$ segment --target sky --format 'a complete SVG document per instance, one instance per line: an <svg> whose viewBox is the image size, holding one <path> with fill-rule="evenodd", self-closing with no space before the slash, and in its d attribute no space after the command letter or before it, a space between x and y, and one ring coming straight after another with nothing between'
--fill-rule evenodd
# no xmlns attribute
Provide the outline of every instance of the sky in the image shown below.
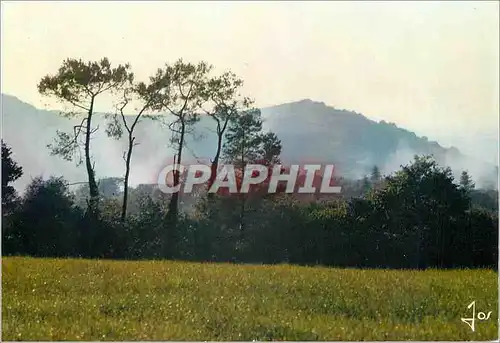
<svg viewBox="0 0 500 343"><path fill-rule="evenodd" d="M56 72L62 61L68 57L97 60L105 56L113 63L130 63L138 79L145 80L159 68L180 58L194 62L204 60L214 65L217 71L232 70L245 81L243 93L253 98L258 106L267 106L309 98L339 108L354 110L372 119L388 121L445 144L454 144L462 150L479 149L488 154L498 155L499 94L499 2L429 2L371 2L365 1L333 2L123 2L16 2L2 1L1 91L38 107L57 106L37 94L36 84L44 75Z"/></svg>

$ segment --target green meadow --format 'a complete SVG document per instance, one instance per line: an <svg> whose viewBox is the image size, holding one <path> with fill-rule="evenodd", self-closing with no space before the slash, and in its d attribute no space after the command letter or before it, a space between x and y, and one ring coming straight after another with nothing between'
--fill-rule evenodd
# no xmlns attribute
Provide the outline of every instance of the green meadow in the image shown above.
<svg viewBox="0 0 500 343"><path fill-rule="evenodd" d="M2 340L26 340L262 340L495 340L498 336L498 274L490 270L367 270L281 265L270 266L180 262L172 261L121 261L66 259L42 259L19 257L2 258ZM472 301L476 301L476 313L493 311L489 320L476 320L474 333L460 318L470 317L472 310L466 308Z"/></svg>

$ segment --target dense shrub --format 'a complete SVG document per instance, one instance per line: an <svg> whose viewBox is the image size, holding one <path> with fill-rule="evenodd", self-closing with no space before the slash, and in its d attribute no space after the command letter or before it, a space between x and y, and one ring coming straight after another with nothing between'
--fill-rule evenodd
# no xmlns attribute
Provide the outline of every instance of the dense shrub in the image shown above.
<svg viewBox="0 0 500 343"><path fill-rule="evenodd" d="M77 201L62 178L34 179L16 206L9 205L12 213L4 218L3 255L18 254L37 256L78 256L92 258L139 259L177 259L199 261L217 261L272 264L281 263L351 267L388 268L418 268L497 267L498 212L491 210L491 192L479 197L479 190L472 193L484 206L479 206L470 198L470 194L455 183L450 170L441 168L430 158L417 158L413 163L380 181L359 197L326 199L322 201L305 202L289 194L253 196L245 199L243 218L240 197L224 194L216 194L210 197L200 193L195 207L179 216L174 226L168 219L168 199L143 190L133 195L133 210L123 223L120 219L121 200L115 186L111 196L101 198L98 218L87 216L81 199Z"/></svg>

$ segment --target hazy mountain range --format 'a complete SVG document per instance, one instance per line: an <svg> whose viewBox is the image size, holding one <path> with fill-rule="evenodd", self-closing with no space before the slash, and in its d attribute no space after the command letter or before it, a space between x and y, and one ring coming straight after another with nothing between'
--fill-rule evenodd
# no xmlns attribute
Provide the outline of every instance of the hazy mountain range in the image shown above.
<svg viewBox="0 0 500 343"><path fill-rule="evenodd" d="M450 166L457 176L462 170L468 170L478 186L497 187L498 167L472 156L463 154L457 148L445 148L437 143L416 135L391 123L373 121L358 113L327 106L323 103L310 100L301 101L274 106L262 109L265 129L274 131L283 142L282 160L286 163L308 162L335 163L336 174L351 178L359 178L367 174L374 165L378 165L383 173L389 173L399 169L400 165L408 163L415 154L433 154L442 165ZM12 96L2 94L2 127L3 139L12 147L15 159L24 169L25 174L15 185L21 191L33 177L40 175L47 177L51 175L63 176L71 183L87 180L84 166L77 167L75 162L68 162L57 156L51 156L47 145L53 142L57 130L70 131L79 120L63 118L58 112L38 109ZM169 145L170 132L157 121L143 119L136 129L136 141L140 144L135 147L132 163L131 184L155 183L159 172L172 157L173 152ZM93 123L100 126L91 144L98 178L123 175L124 167L122 156L126 146L124 138L119 141L108 138L105 133L106 119L100 114ZM213 158L216 146L216 138L212 130L215 124L211 118L205 117L196 126L197 139L189 138L185 158Z"/></svg>

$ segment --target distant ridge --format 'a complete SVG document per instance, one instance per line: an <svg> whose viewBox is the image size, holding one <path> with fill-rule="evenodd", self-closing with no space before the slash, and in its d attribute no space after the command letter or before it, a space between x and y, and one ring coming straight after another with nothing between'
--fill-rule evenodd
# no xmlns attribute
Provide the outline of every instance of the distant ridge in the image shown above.
<svg viewBox="0 0 500 343"><path fill-rule="evenodd" d="M274 131L283 142L282 160L287 163L315 160L324 163L335 163L338 173L347 178L359 178L368 173L374 165L379 166L383 173L390 173L411 160L415 154L433 154L441 165L451 166L457 176L464 168L469 171L478 185L497 185L498 167L465 155L456 148L445 148L436 142L384 121L376 122L355 111L334 108L310 99L304 99L297 101L263 108L264 128ZM57 111L41 110L10 95L2 94L2 136L13 149L15 158L23 167L26 173L16 184L22 189L35 176L63 175L68 181L75 182L85 180L85 170L76 167L74 162L67 162L56 156L50 156L47 145L53 142L56 130L70 130L76 121L61 117ZM154 183L159 171L172 156L173 152L169 146L169 132L157 122L143 120L137 128L137 145L132 162L131 184ZM106 122L103 116L96 116L95 124L101 127L92 143L92 149L98 177L119 176L123 174L122 152L125 147L125 141L117 141L107 138L104 132ZM204 118L197 126L197 132L204 138L200 141L189 138L185 158L203 157L212 158L215 148L215 138L211 130L215 123L209 118Z"/></svg>

